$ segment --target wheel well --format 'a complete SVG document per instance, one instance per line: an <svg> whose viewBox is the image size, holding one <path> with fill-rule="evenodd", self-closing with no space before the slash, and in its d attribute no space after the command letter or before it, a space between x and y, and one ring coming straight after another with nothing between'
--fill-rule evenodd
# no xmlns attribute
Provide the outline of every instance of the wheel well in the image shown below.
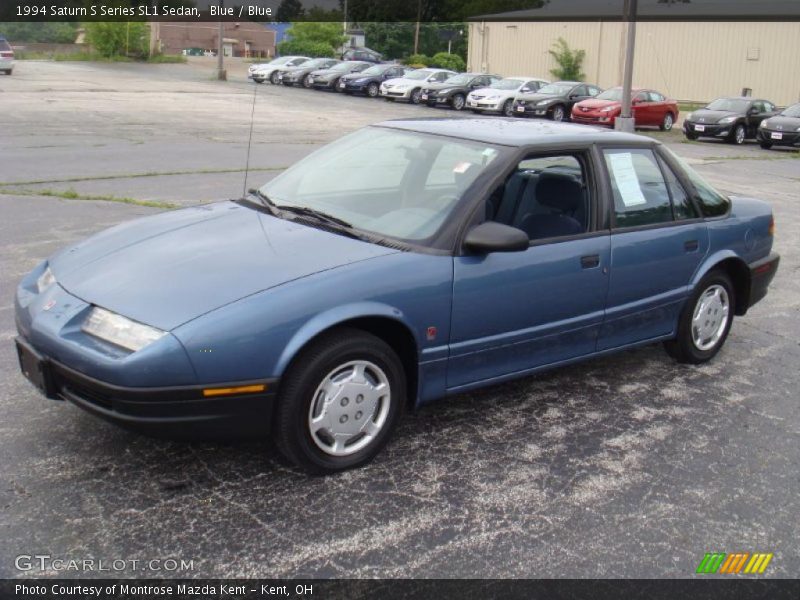
<svg viewBox="0 0 800 600"><path fill-rule="evenodd" d="M376 336L388 344L397 354L400 359L407 377L407 408L412 410L416 403L418 382L418 357L417 344L411 331L402 323L393 319L385 317L360 317L337 323L331 327L320 332L305 344L304 348L312 343L322 335L341 327L356 328Z"/></svg>
<svg viewBox="0 0 800 600"><path fill-rule="evenodd" d="M747 308L749 304L750 288L750 272L747 266L741 259L735 258L729 258L717 264L714 268L722 270L728 274L734 286L735 300L734 314L741 316L747 312Z"/></svg>

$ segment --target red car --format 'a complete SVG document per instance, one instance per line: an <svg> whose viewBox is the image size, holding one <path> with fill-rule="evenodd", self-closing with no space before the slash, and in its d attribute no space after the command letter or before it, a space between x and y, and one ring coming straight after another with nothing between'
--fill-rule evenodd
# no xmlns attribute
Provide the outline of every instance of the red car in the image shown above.
<svg viewBox="0 0 800 600"><path fill-rule="evenodd" d="M664 131L670 130L677 119L679 112L677 102L667 98L657 91L644 89L632 89L632 110L636 126L657 126ZM588 124L614 126L616 117L620 115L622 102L622 87L615 87L605 91L594 98L584 100L575 104L572 109L571 118L573 122Z"/></svg>

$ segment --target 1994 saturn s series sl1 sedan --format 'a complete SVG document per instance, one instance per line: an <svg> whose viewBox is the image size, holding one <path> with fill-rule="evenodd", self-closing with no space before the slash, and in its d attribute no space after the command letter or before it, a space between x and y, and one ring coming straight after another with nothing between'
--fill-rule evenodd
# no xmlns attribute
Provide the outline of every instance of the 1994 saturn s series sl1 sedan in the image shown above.
<svg viewBox="0 0 800 600"><path fill-rule="evenodd" d="M320 149L245 198L170 212L119 225L53 255L22 280L16 294L17 345L22 371L48 397L66 399L108 420L153 434L179 435L270 434L288 459L312 472L332 472L363 464L376 455L389 438L403 410L448 395L636 345L661 341L678 361L699 364L712 358L724 343L734 315L742 315L765 295L780 260L772 251L774 223L770 207L759 200L720 195L668 149L649 138L581 126L504 119L400 119L365 128Z"/></svg>

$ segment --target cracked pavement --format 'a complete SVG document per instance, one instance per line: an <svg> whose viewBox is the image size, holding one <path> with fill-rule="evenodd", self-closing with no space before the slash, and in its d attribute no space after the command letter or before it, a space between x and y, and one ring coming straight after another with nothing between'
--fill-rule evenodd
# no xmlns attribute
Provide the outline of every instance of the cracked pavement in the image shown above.
<svg viewBox="0 0 800 600"><path fill-rule="evenodd" d="M441 401L405 417L388 448L368 467L331 477L310 478L286 466L269 443L177 443L148 439L102 422L67 403L45 400L20 375L14 348L13 294L18 278L56 249L116 223L161 209L79 198L100 195L185 205L240 195L253 89L239 64L228 83L214 82L203 66L19 62L12 78L0 78L0 240L0 577L56 574L15 570L16 555L42 553L65 559L125 559L180 558L194 561L193 572L125 571L121 576L260 577L690 577L706 551L775 553L765 577L796 577L800 571L800 413L796 408L800 375L798 254L800 159L786 151L765 152L751 142L740 148L714 142L682 143L680 133L656 134L723 190L766 198L774 207L781 267L766 299L736 321L724 350L709 364L697 368L675 364L657 345L602 358ZM266 85L259 87L251 166L278 170L346 131L394 116L451 114L441 110ZM251 171L251 185L274 175L277 170ZM43 190L78 196L74 199L35 195Z"/></svg>

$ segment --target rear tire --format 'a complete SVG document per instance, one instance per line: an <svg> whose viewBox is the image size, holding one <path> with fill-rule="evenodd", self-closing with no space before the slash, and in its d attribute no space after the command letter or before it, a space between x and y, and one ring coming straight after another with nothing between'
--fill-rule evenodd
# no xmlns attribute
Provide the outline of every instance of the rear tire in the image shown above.
<svg viewBox="0 0 800 600"><path fill-rule="evenodd" d="M274 423L274 438L279 449L292 463L313 474L326 474L361 466L374 458L388 441L403 411L406 400L406 380L402 363L391 347L378 337L357 329L341 328L324 334L301 352L281 382Z"/></svg>
<svg viewBox="0 0 800 600"><path fill-rule="evenodd" d="M687 301L679 319L676 338L665 342L665 350L680 363L699 364L706 362L715 356L724 345L732 324L736 304L733 285L728 274L721 270L712 270L699 283Z"/></svg>

